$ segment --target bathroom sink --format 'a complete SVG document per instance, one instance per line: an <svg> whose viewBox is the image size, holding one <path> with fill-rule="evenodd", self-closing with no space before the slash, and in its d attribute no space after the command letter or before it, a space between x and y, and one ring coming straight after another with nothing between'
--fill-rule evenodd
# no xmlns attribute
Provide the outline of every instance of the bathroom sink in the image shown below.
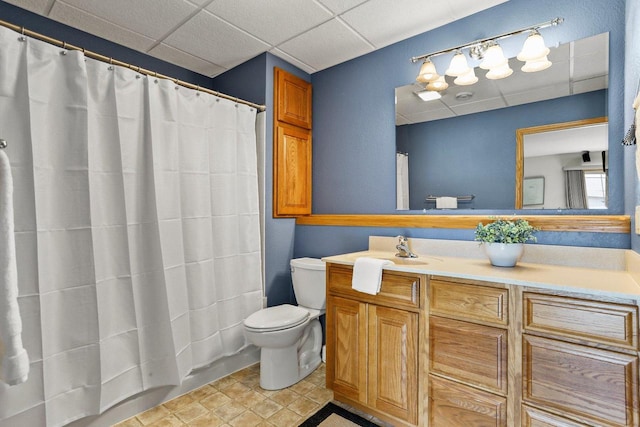
<svg viewBox="0 0 640 427"><path fill-rule="evenodd" d="M395 264L400 265L424 265L429 263L423 258L417 257L419 258L412 258L394 257L390 257L386 258L380 258L391 261Z"/></svg>
<svg viewBox="0 0 640 427"><path fill-rule="evenodd" d="M394 256L394 253L374 252L362 252L352 254L348 257L354 261L358 258L362 257L366 257L373 258L390 261L397 265L413 266L414 265L424 265L428 264L427 258L419 256L416 258L408 258L398 257Z"/></svg>

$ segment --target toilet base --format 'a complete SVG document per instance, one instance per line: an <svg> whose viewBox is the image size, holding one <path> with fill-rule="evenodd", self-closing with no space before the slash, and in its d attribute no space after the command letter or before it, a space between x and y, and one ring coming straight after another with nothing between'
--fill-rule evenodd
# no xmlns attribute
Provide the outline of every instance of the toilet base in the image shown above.
<svg viewBox="0 0 640 427"><path fill-rule="evenodd" d="M262 347L260 361L260 387L266 390L279 390L290 386L298 382L306 377L314 371L321 363L321 338L322 336L320 322L315 318L308 326L300 345L284 348L270 348Z"/></svg>

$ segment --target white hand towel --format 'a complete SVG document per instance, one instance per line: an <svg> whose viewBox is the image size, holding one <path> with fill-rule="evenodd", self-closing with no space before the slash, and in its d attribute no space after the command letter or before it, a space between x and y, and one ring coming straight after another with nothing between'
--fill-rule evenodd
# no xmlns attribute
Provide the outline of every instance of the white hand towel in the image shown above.
<svg viewBox="0 0 640 427"><path fill-rule="evenodd" d="M364 257L361 257L356 259L353 270L352 283L352 288L355 290L373 295L375 295L380 291L382 275L382 268L386 265L393 265L393 261L388 260Z"/></svg>
<svg viewBox="0 0 640 427"><path fill-rule="evenodd" d="M21 335L22 325L17 298L18 292L16 256L13 215L13 185L9 160L4 151L0 150L0 345L0 359L2 380L9 385L15 385L27 381L29 370L29 361L27 353L23 347Z"/></svg>
<svg viewBox="0 0 640 427"><path fill-rule="evenodd" d="M436 208L439 209L446 209L444 208L456 209L457 207L457 198L455 197L437 197L436 200Z"/></svg>

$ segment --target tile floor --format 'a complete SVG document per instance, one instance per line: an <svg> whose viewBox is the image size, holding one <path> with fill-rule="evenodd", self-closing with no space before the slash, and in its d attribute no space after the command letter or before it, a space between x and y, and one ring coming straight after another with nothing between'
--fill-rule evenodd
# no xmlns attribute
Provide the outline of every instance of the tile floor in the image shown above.
<svg viewBox="0 0 640 427"><path fill-rule="evenodd" d="M325 365L321 364L316 371L303 380L286 389L275 391L263 390L259 385L259 365L256 364L139 414L116 425L118 427L164 426L251 427L281 427L296 426L334 398L332 391L325 388Z"/></svg>

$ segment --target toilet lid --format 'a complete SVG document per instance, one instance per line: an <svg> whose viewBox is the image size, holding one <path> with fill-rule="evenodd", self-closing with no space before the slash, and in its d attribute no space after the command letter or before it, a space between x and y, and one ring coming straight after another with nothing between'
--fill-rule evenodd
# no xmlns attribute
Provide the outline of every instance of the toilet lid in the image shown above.
<svg viewBox="0 0 640 427"><path fill-rule="evenodd" d="M266 308L252 314L243 322L245 326L252 329L266 331L271 331L285 329L296 326L306 321L310 314L306 309L288 304Z"/></svg>

